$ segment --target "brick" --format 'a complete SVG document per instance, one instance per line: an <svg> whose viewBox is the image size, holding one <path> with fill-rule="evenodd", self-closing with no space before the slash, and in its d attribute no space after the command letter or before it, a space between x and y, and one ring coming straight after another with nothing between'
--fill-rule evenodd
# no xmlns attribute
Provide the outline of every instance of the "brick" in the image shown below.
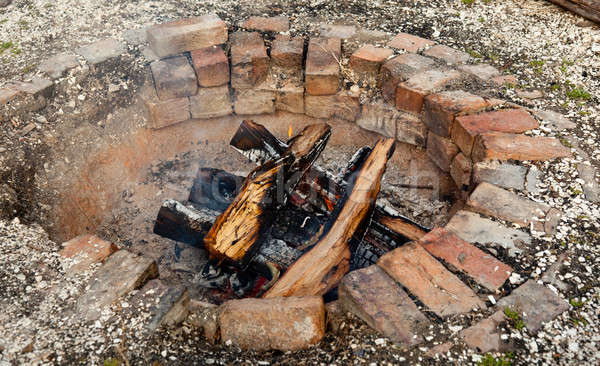
<svg viewBox="0 0 600 366"><path fill-rule="evenodd" d="M469 61L470 57L467 53L452 48L445 45L436 45L427 50L423 52L424 55L438 59L452 65L457 64L461 64Z"/></svg>
<svg viewBox="0 0 600 366"><path fill-rule="evenodd" d="M307 116L318 118L337 118L349 121L355 121L360 114L361 110L360 102L358 96L345 92L341 92L333 95L305 95L305 112Z"/></svg>
<svg viewBox="0 0 600 366"><path fill-rule="evenodd" d="M147 37L151 48L158 57L163 57L226 43L228 39L227 25L215 14L208 14L201 16L182 19L149 27L147 30Z"/></svg>
<svg viewBox="0 0 600 366"><path fill-rule="evenodd" d="M456 115L472 113L478 111L483 110L489 106L486 100L480 97L460 90L454 91L446 91L429 95L425 97L423 113L423 121L429 129L438 135L445 137L449 137L452 126Z"/></svg>
<svg viewBox="0 0 600 366"><path fill-rule="evenodd" d="M232 33L231 40L231 86L236 89L248 89L256 86L266 79L269 69L269 60L263 40L260 34L256 32L238 32Z"/></svg>
<svg viewBox="0 0 600 366"><path fill-rule="evenodd" d="M356 35L357 31L356 27L352 25L339 25L321 24L320 27L319 36L323 38L329 38L348 39L353 37Z"/></svg>
<svg viewBox="0 0 600 366"><path fill-rule="evenodd" d="M247 90L237 90L235 94L234 110L237 115L271 114L275 112L275 100L276 96L275 93L276 92L252 89Z"/></svg>
<svg viewBox="0 0 600 366"><path fill-rule="evenodd" d="M509 191L485 182L479 185L472 193L467 201L467 205L474 211L521 225L528 226L532 223L537 231L543 231L543 222L538 221L544 219L546 214L550 208L548 205L536 202L526 198L517 195Z"/></svg>
<svg viewBox="0 0 600 366"><path fill-rule="evenodd" d="M243 28L265 32L288 32L290 24L289 20L286 16L266 17L253 16L248 19L242 23L242 29Z"/></svg>
<svg viewBox="0 0 600 366"><path fill-rule="evenodd" d="M454 81L458 80L462 76L457 70L426 70L408 79L408 80L399 84L396 91L396 105L398 109L417 114L422 110L425 96L437 91Z"/></svg>
<svg viewBox="0 0 600 366"><path fill-rule="evenodd" d="M450 168L450 173L458 188L464 191L468 190L470 185L472 169L472 162L461 153L458 153L452 161Z"/></svg>
<svg viewBox="0 0 600 366"><path fill-rule="evenodd" d="M219 309L217 305L192 299L188 304L189 316L188 314L187 322L196 328L201 329L203 335L210 343L215 344L219 337L218 317Z"/></svg>
<svg viewBox="0 0 600 366"><path fill-rule="evenodd" d="M429 132L427 140L427 154L438 167L445 172L450 172L450 167L453 159L459 151L458 147L450 139L439 136L431 132Z"/></svg>
<svg viewBox="0 0 600 366"><path fill-rule="evenodd" d="M113 38L107 38L76 49L76 53L84 57L89 64L97 65L109 59L117 57L126 51L122 43Z"/></svg>
<svg viewBox="0 0 600 366"><path fill-rule="evenodd" d="M158 276L158 267L156 262L151 258L142 256L138 256L126 250L119 250L106 259L103 265L96 271L87 291L77 300L76 309L77 316L87 321L92 321L99 318L104 307L108 306L120 298L126 295L135 289L142 287L147 281Z"/></svg>
<svg viewBox="0 0 600 366"><path fill-rule="evenodd" d="M197 94L189 98L191 117L194 118L204 119L224 116L232 114L232 104L231 104L229 87L226 85L212 88L199 88Z"/></svg>
<svg viewBox="0 0 600 366"><path fill-rule="evenodd" d="M339 38L312 38L309 43L308 51L305 70L305 83L306 93L312 95L327 95L336 94L339 88L340 68L338 61L341 56L341 43Z"/></svg>
<svg viewBox="0 0 600 366"><path fill-rule="evenodd" d="M511 340L506 342L501 339L501 334L504 333L499 327L508 320L505 317L503 310L499 310L487 318L482 320L466 329L462 330L459 334L468 346L475 349L480 352L505 351L514 349L514 342Z"/></svg>
<svg viewBox="0 0 600 366"><path fill-rule="evenodd" d="M376 79L382 64L394 52L390 49L377 47L370 45L364 45L353 53L350 58L349 65L352 70L359 75L368 76Z"/></svg>
<svg viewBox="0 0 600 366"><path fill-rule="evenodd" d="M435 62L431 59L417 54L408 53L406 54L400 55L388 60L381 66L379 78L379 84L385 100L395 104L396 98L396 89L399 83L404 81L417 74L417 73L430 68L434 66Z"/></svg>
<svg viewBox="0 0 600 366"><path fill-rule="evenodd" d="M525 180L525 189L529 192L535 193L539 193L539 188L538 190L537 184L539 181L540 172L538 168L534 165L532 166L531 166L527 173Z"/></svg>
<svg viewBox="0 0 600 366"><path fill-rule="evenodd" d="M29 95L36 96L34 97L40 96L49 97L53 94L54 88L54 83L50 80L42 77L34 76L31 80L26 82L18 81L8 83L11 85L17 90Z"/></svg>
<svg viewBox="0 0 600 366"><path fill-rule="evenodd" d="M520 253L532 243L532 239L530 235L523 231L507 227L495 221L482 217L478 214L473 212L460 210L456 213L445 227L467 242L476 243L490 247L490 246L506 250L509 256L513 257Z"/></svg>
<svg viewBox="0 0 600 366"><path fill-rule="evenodd" d="M560 131L574 128L578 125L571 121L561 114L553 111L543 110L534 110L533 113L534 115L545 122L543 125L545 127L555 131Z"/></svg>
<svg viewBox="0 0 600 366"><path fill-rule="evenodd" d="M161 101L156 97L156 93L153 91L145 94L145 103L148 113L148 127L155 129L161 128L190 119L190 103L187 97L162 101Z"/></svg>
<svg viewBox="0 0 600 366"><path fill-rule="evenodd" d="M508 296L503 298L498 302L497 307L502 308L509 307L511 310L519 312L522 319L529 332L534 334L541 329L544 323L549 321L569 309L569 303L557 295L551 290L542 284L538 284L535 280L529 280L516 289Z"/></svg>
<svg viewBox="0 0 600 366"><path fill-rule="evenodd" d="M61 260L63 267L68 274L73 274L82 272L88 269L92 264L101 263L112 254L118 250L118 247L112 243L101 239L94 235L85 234L87 235L81 235L68 241L63 244L63 248L60 252Z"/></svg>
<svg viewBox="0 0 600 366"><path fill-rule="evenodd" d="M385 336L402 346L413 346L422 342L423 338L420 334L426 330L431 323L419 310L407 294L377 265L372 266L351 272L342 279L339 288L339 301L343 309L354 314Z"/></svg>
<svg viewBox="0 0 600 366"><path fill-rule="evenodd" d="M222 305L219 315L219 322L221 333L221 340L226 343L230 342L243 349L258 350L266 350L275 349L285 351L303 349L319 342L325 334L325 307L321 297L290 297L267 299L251 299L231 300Z"/></svg>
<svg viewBox="0 0 600 366"><path fill-rule="evenodd" d="M443 260L447 263L453 266L458 270L464 272L482 286L493 292L503 285L513 271L511 267L501 262L494 257L460 238L450 230L441 228L436 228L420 239L420 244L431 254L435 257Z"/></svg>
<svg viewBox="0 0 600 366"><path fill-rule="evenodd" d="M304 87L300 84L290 83L286 83L276 90L275 109L285 111L292 113L303 114L305 113L304 98Z"/></svg>
<svg viewBox="0 0 600 366"><path fill-rule="evenodd" d="M357 125L367 130L376 132L387 137L396 138L396 130L397 120L400 116L400 112L396 110L396 108L390 105L380 101L380 102L365 104L362 106L362 110L360 116L357 120Z"/></svg>
<svg viewBox="0 0 600 366"><path fill-rule="evenodd" d="M63 76L65 72L76 67L80 65L77 56L73 54L67 53L62 53L54 56L42 62L38 68L39 70L47 75L52 79L57 79Z"/></svg>
<svg viewBox="0 0 600 366"><path fill-rule="evenodd" d="M204 87L211 87L220 86L226 84L230 81L230 74L229 61L227 56L222 48L218 46L213 46L202 49L195 50L190 53L194 70L196 74L199 86Z"/></svg>
<svg viewBox="0 0 600 366"><path fill-rule="evenodd" d="M507 160L511 159L522 161L541 161L564 157L570 157L571 153L570 149L562 145L558 139L547 137L531 137L523 135L498 132L488 132L478 136L473 148L472 159L475 162L492 159Z"/></svg>
<svg viewBox="0 0 600 366"><path fill-rule="evenodd" d="M439 316L446 316L469 312L474 308L486 309L485 304L477 297L475 293L429 254L422 246L414 242L404 245L386 254L380 258L377 264L381 267L395 280L407 289L420 300L432 311Z"/></svg>
<svg viewBox="0 0 600 366"><path fill-rule="evenodd" d="M24 94L23 92L17 89L13 86L11 84L11 86L0 88L0 105L4 105L7 104L16 99L22 94Z"/></svg>
<svg viewBox="0 0 600 366"><path fill-rule="evenodd" d="M511 133L521 133L539 126L538 122L526 111L522 109L505 109L501 110L457 117L451 131L451 136L466 156L471 156L472 149L475 139L479 134L487 132L495 131Z"/></svg>
<svg viewBox="0 0 600 366"><path fill-rule="evenodd" d="M193 69L185 56L180 56L152 62L150 66L152 72L157 94L160 100L166 100L180 98L195 95L198 89L197 79Z"/></svg>
<svg viewBox="0 0 600 366"><path fill-rule="evenodd" d="M270 55L273 66L301 72L302 68L304 49L304 40L300 37L292 37L294 38L278 35L272 43Z"/></svg>
<svg viewBox="0 0 600 366"><path fill-rule="evenodd" d="M477 64L473 65L462 65L458 66L459 70L474 76L479 79L483 81L491 81L496 77L500 76L500 71L494 67L490 65L486 64Z"/></svg>
<svg viewBox="0 0 600 366"><path fill-rule="evenodd" d="M144 331L153 332L162 327L173 327L182 323L188 316L188 304L190 301L189 291L183 286L170 286L159 279L155 279L150 281L137 293L128 301L132 306L125 310L125 315L129 315L129 311L133 317L135 312L140 311L144 311L147 315L144 320Z"/></svg>
<svg viewBox="0 0 600 366"><path fill-rule="evenodd" d="M409 34L405 33L400 33L397 35L388 42L387 46L393 48L405 50L408 52L415 53L424 48L435 44L435 42L430 40Z"/></svg>
<svg viewBox="0 0 600 366"><path fill-rule="evenodd" d="M487 160L474 164L473 171L473 183L478 184L482 182L487 182L493 184L502 188L522 190L525 188L525 180L527 172L527 167L513 164L505 163L495 160Z"/></svg>

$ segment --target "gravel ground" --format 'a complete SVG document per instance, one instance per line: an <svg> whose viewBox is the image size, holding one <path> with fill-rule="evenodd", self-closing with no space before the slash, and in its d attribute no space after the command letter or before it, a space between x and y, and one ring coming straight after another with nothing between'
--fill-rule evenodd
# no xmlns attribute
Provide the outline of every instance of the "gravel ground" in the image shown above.
<svg viewBox="0 0 600 366"><path fill-rule="evenodd" d="M558 278L567 285L555 290L571 301L572 309L549 323L535 337L507 325L506 334L518 340L519 350L509 355L493 354L517 364L598 364L600 360L600 288L596 274L600 271L599 227L600 207L584 198L576 164L586 160L599 167L600 28L545 1L475 1L470 6L459 0L406 1L369 1L365 0L330 2L321 0L287 2L241 1L133 1L15 0L12 5L0 10L0 85L9 80L29 77L37 64L52 55L109 36L122 38L122 31L166 20L215 11L232 25L251 15L287 14L293 25L292 33L310 34L320 22L358 24L368 28L392 33L403 31L423 36L467 51L475 58L516 76L519 84L501 89L500 97L525 105L562 112L578 127L561 137L544 125L531 134L556 135L576 147L574 158L537 165L543 177L537 193L525 193L529 197L567 212L553 237L539 236L535 247L520 259L521 277L541 278L565 252L569 259L559 270ZM144 314L123 318L119 315L122 303L107 311L100 324L84 325L60 309L69 309L86 283L90 273L65 281L57 256L58 246L50 241L39 226L0 221L0 337L1 365L32 363L36 358L58 364L100 364L114 357L135 364L221 363L280 364L344 364L355 363L396 364L402 361L425 364L439 363L460 364L481 362L486 356L468 350L458 342L449 352L434 359L426 357L426 352L438 343L456 338L456 329L471 322L473 317L459 318L435 326L423 347L404 351L381 339L360 322L350 319L340 332L328 335L317 347L298 353L249 353L226 347L214 347L207 343L190 326L144 338L138 330ZM542 97L535 99L524 99L523 91L541 91ZM34 352L25 353L34 335L30 330L36 330Z"/></svg>

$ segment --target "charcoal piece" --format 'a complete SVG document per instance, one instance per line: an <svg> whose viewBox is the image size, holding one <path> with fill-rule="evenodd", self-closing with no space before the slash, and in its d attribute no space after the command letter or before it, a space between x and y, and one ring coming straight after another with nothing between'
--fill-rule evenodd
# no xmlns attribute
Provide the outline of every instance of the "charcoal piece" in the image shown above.
<svg viewBox="0 0 600 366"><path fill-rule="evenodd" d="M159 210L153 230L155 234L177 241L201 247L205 236L210 229L218 214L218 212L206 209L197 209L191 206L187 206L175 200L170 199L165 201Z"/></svg>

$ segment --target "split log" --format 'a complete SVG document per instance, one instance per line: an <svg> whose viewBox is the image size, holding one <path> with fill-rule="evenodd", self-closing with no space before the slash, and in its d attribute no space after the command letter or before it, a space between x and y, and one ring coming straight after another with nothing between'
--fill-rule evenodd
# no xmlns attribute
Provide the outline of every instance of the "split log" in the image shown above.
<svg viewBox="0 0 600 366"><path fill-rule="evenodd" d="M204 237L208 232L219 213L211 210L198 210L190 206L187 206L175 200L170 199L165 201L159 210L153 230L154 233L173 240L197 246L202 246Z"/></svg>
<svg viewBox="0 0 600 366"><path fill-rule="evenodd" d="M385 215L381 215L381 213L377 212L374 217L374 220L395 232L407 238L411 241L417 241L427 234L427 232L419 227L408 223L404 220L392 217Z"/></svg>
<svg viewBox="0 0 600 366"><path fill-rule="evenodd" d="M569 10L581 16L600 24L600 1L596 0L549 0L553 3Z"/></svg>
<svg viewBox="0 0 600 366"><path fill-rule="evenodd" d="M268 298L287 296L298 296L323 295L336 286L345 274L349 271L350 253L349 241L356 231L370 216L380 189L382 175L385 171L386 163L393 153L395 146L394 139L385 139L378 142L370 153L353 184L350 193L346 193L340 204L338 213L332 219L332 226L314 247L297 260L273 286L267 292L263 297Z"/></svg>
<svg viewBox="0 0 600 366"><path fill-rule="evenodd" d="M329 126L325 124L309 125L297 136L293 139L281 157L276 160L270 160L252 171L246 179L239 193L223 214L219 216L204 239L205 246L212 258L222 261L226 260L242 267L246 267L256 249L261 235L275 217L278 209L286 204L290 193L294 191L297 185L325 147L331 132Z"/></svg>

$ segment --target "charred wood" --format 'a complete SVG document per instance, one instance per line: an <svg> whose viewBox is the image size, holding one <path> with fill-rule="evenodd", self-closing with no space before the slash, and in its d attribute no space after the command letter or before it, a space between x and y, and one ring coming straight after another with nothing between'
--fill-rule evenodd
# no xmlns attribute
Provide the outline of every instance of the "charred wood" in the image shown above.
<svg viewBox="0 0 600 366"><path fill-rule="evenodd" d="M238 193L244 181L243 177L231 174L223 170L212 168L201 167L198 171L197 175L193 183L188 200L202 207L222 212L226 210Z"/></svg>
<svg viewBox="0 0 600 366"><path fill-rule="evenodd" d="M197 246L202 246L204 237L210 229L214 221L219 213L208 209L197 209L191 206L187 206L177 201L169 199L165 201L159 210L153 230L154 233L173 240Z"/></svg>

